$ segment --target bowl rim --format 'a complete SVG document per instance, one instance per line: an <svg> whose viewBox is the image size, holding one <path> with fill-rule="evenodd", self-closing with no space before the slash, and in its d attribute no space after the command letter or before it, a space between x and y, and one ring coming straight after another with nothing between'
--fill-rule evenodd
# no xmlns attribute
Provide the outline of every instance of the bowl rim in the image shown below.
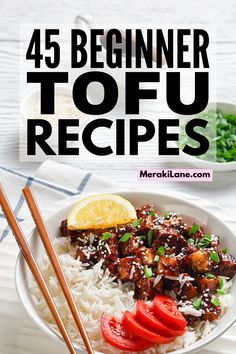
<svg viewBox="0 0 236 354"><path fill-rule="evenodd" d="M37 313L36 316L29 311L27 304L24 300L24 295L22 291L26 283L21 283L19 275L22 273L22 265L25 261L21 251L19 251L15 267L15 285L20 301L30 318L40 330L59 343L65 345L63 340L61 334L47 324L45 320ZM188 347L175 350L169 353L186 354L199 351L202 348L219 338L236 322L236 311L232 316L231 320L227 322L225 326L221 329L219 333L214 334L211 339L206 340L212 331L204 337L199 339ZM171 194L170 192L153 192L146 190L131 190L115 189L111 191L109 189L109 193L118 194L131 194L135 195L140 194L147 194L147 197L158 196L168 197L181 203L183 202L180 196ZM59 213L71 207L82 198L85 198L93 193L87 192L70 198L71 202L55 211L45 219L46 224ZM232 236L236 241L236 236L232 229L222 220L211 211L201 205L194 204L194 207L208 214L222 224L230 236ZM75 347L76 351L81 354L86 352L84 347L76 343ZM27 237L27 241L31 240L35 232L37 232L36 227L33 227ZM185 205L193 206L193 202L189 200L184 200ZM182 193L183 195L195 198L194 195L186 193ZM106 354L102 352L95 351L95 354ZM199 199L203 200L205 199L201 198Z"/></svg>

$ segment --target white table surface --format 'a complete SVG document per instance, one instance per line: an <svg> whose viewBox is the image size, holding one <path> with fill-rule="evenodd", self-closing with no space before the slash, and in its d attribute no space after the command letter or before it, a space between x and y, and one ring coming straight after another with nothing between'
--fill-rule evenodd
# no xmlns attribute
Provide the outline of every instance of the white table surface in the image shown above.
<svg viewBox="0 0 236 354"><path fill-rule="evenodd" d="M89 13L98 21L105 22L109 20L109 22L158 23L180 24L185 23L213 24L217 26L217 99L221 101L236 103L236 0L225 1L219 0L183 0L179 1L175 0L133 0L129 1L121 0L116 2L107 0L98 1L78 0L42 0L38 1L28 0L9 0L1 2L0 11L1 17L0 28L0 165L29 174L34 174L39 164L35 163L20 163L18 153L19 104L18 97L19 86L18 77L18 35L19 25L26 22L43 23L72 23L75 16L80 13ZM236 173L228 173L223 175L217 175L213 183L179 183L151 184L150 188L185 192L199 196L219 205L231 214L231 219L236 217ZM118 183L125 188L131 184L139 187L137 176L140 167L174 167L179 166L174 163L162 162L155 157L150 156L148 161L142 160L127 159L116 164L105 158L92 162L88 160L77 166L91 171ZM152 111L152 105L148 108Z"/></svg>

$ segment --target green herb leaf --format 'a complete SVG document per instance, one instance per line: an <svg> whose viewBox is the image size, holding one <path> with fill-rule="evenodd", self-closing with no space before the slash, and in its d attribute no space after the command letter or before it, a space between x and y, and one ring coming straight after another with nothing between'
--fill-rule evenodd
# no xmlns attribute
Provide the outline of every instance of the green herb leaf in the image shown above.
<svg viewBox="0 0 236 354"><path fill-rule="evenodd" d="M146 236L144 235L140 235L139 237L141 241L142 241L146 240Z"/></svg>
<svg viewBox="0 0 236 354"><path fill-rule="evenodd" d="M197 310L199 310L201 307L202 303L202 299L200 298L196 298L198 299L195 299L193 303L193 307Z"/></svg>
<svg viewBox="0 0 236 354"><path fill-rule="evenodd" d="M149 214L154 217L157 218L157 214L152 210L150 210Z"/></svg>
<svg viewBox="0 0 236 354"><path fill-rule="evenodd" d="M225 295L225 291L222 289L217 289L217 294L221 295Z"/></svg>
<svg viewBox="0 0 236 354"><path fill-rule="evenodd" d="M213 274L209 273L205 273L205 276L209 279L214 279L215 277Z"/></svg>
<svg viewBox="0 0 236 354"><path fill-rule="evenodd" d="M132 236L132 234L130 233L125 233L119 240L119 242L127 242Z"/></svg>
<svg viewBox="0 0 236 354"><path fill-rule="evenodd" d="M195 234L200 228L200 225L196 224L194 224L190 229L188 234L191 235Z"/></svg>
<svg viewBox="0 0 236 354"><path fill-rule="evenodd" d="M212 297L211 302L215 307L218 307L220 304L220 300L217 298L213 298Z"/></svg>
<svg viewBox="0 0 236 354"><path fill-rule="evenodd" d="M214 252L210 252L210 256L211 260L218 264L220 262L220 258L217 252L213 251Z"/></svg>
<svg viewBox="0 0 236 354"><path fill-rule="evenodd" d="M142 221L142 219L140 218L136 220L132 223L132 227L134 228L140 225Z"/></svg>
<svg viewBox="0 0 236 354"><path fill-rule="evenodd" d="M188 241L189 244L194 244L195 242L196 241L192 238L189 238Z"/></svg>
<svg viewBox="0 0 236 354"><path fill-rule="evenodd" d="M158 262L160 257L159 255L156 255L154 259L155 262Z"/></svg>
<svg viewBox="0 0 236 354"><path fill-rule="evenodd" d="M219 281L219 287L221 290L224 286L224 278L220 276L219 279L220 283Z"/></svg>
<svg viewBox="0 0 236 354"><path fill-rule="evenodd" d="M102 240L107 240L111 238L112 237L112 233L108 232L104 232L102 235Z"/></svg>
<svg viewBox="0 0 236 354"><path fill-rule="evenodd" d="M199 242L198 244L198 248L202 249L208 247L212 239L212 236L210 234L206 234Z"/></svg>
<svg viewBox="0 0 236 354"><path fill-rule="evenodd" d="M228 249L226 247L222 249L222 251L224 254L228 253Z"/></svg>
<svg viewBox="0 0 236 354"><path fill-rule="evenodd" d="M153 235L153 230L149 230L148 233L148 243L150 247L152 245Z"/></svg>
<svg viewBox="0 0 236 354"><path fill-rule="evenodd" d="M164 219L165 218L168 218L169 217L171 213L167 213L163 214Z"/></svg>
<svg viewBox="0 0 236 354"><path fill-rule="evenodd" d="M152 269L147 267L146 265L144 269L145 276L147 279L151 277L152 277Z"/></svg>
<svg viewBox="0 0 236 354"><path fill-rule="evenodd" d="M157 251L157 253L160 257L161 256L165 255L166 250L164 246L160 246Z"/></svg>

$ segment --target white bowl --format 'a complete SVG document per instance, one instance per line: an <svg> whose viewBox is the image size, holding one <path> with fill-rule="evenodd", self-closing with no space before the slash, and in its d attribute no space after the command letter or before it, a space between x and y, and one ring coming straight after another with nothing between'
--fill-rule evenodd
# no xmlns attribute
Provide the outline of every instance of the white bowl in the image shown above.
<svg viewBox="0 0 236 354"><path fill-rule="evenodd" d="M186 222L195 221L202 225L206 230L221 236L221 242L223 247L227 247L233 255L236 255L236 237L226 224L219 219L206 209L197 205L192 202L186 201L178 197L157 193L132 191L126 191L117 193L131 201L136 208L146 203L153 203L158 210L163 213L167 212L174 211L183 216ZM22 303L31 318L38 326L46 334L55 339L62 342L61 336L55 331L50 328L40 316L37 312L29 291L29 279L32 279L30 272L21 254L20 254L17 261L15 274L17 290ZM187 348L175 351L176 354L184 354L198 350L224 333L236 320L236 300L231 307L227 309L217 325L210 334L195 343ZM66 219L69 211L79 198L72 198L71 203L66 206L49 217L46 221L51 237L54 238L59 234L60 221ZM28 239L33 252L37 258L44 251L36 230L30 234ZM230 292L236 298L236 282L234 282ZM83 348L76 346L78 353L86 353ZM82 198L86 197L83 194Z"/></svg>
<svg viewBox="0 0 236 354"><path fill-rule="evenodd" d="M185 153L180 149L180 157L185 161L198 168L209 169L211 169L216 172L224 172L235 171L236 169L236 161L228 162L226 163L214 162L203 160L194 156L191 156ZM236 115L236 105L228 103L218 102L214 103L209 103L207 107L204 111L205 112L212 108L216 108L219 112L232 114ZM193 115L195 116L191 116L192 118L197 117L199 116L197 115ZM177 143L174 143L175 147L176 147Z"/></svg>

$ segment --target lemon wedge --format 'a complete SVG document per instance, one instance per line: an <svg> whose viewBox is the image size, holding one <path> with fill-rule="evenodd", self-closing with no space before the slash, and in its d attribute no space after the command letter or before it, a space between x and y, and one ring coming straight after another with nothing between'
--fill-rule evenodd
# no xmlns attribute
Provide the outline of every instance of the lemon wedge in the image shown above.
<svg viewBox="0 0 236 354"><path fill-rule="evenodd" d="M111 194L103 194L99 195L93 195L86 198L80 201L73 207L68 216L67 225L70 230L78 230L106 228L113 227L119 225L128 223L133 221L137 219L136 211L132 204L127 200L117 195Z"/></svg>

